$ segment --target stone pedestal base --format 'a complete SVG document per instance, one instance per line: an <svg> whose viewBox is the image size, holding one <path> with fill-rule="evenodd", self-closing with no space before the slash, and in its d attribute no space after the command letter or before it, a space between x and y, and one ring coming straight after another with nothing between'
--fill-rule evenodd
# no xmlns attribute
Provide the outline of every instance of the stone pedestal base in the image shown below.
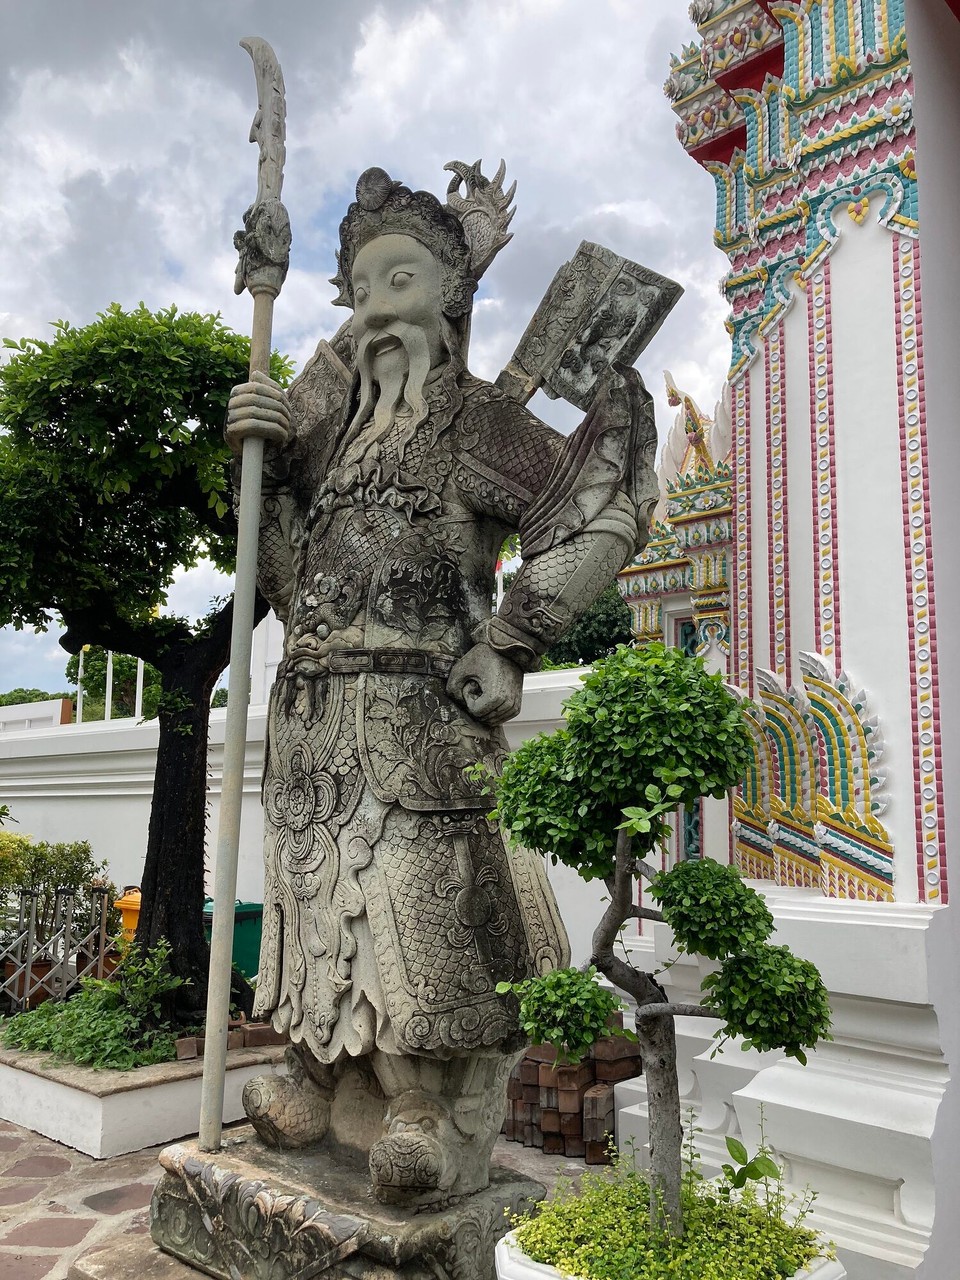
<svg viewBox="0 0 960 1280"><path fill-rule="evenodd" d="M507 1215L524 1209L544 1196L543 1185L496 1166L491 1169L490 1187L441 1212L415 1214L373 1201L367 1172L329 1152L278 1152L264 1147L252 1134L227 1140L222 1151L212 1155L200 1152L195 1142L165 1148L160 1157L165 1173L153 1196L150 1233L161 1249L218 1280L337 1280L348 1277L361 1280L493 1280L495 1243L508 1229Z"/></svg>

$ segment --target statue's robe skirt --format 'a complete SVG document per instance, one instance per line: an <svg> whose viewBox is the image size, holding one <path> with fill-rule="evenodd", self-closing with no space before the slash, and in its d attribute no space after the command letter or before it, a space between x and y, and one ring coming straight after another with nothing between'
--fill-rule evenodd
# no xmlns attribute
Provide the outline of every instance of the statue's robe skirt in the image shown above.
<svg viewBox="0 0 960 1280"><path fill-rule="evenodd" d="M498 551L550 474L564 440L523 409L467 374L433 387L430 417L412 432L409 418L400 418L382 439L370 423L358 436L343 432L298 530L284 655L270 705L264 781L265 839L264 934L256 1007L324 1063L372 1052L440 1055L514 1048L519 1042L515 1006L494 987L569 963L567 941L540 855L508 846L488 816L491 800L469 768L482 761L495 770L506 749L504 734L477 722L445 692L448 668L473 645L475 628L489 618ZM403 653L396 670L383 670L383 651Z"/></svg>

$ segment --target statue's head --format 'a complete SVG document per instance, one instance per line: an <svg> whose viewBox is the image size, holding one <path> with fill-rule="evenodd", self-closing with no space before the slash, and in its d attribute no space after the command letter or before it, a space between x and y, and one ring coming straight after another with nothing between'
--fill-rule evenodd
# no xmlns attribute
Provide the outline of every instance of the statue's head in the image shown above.
<svg viewBox="0 0 960 1280"><path fill-rule="evenodd" d="M336 304L357 307L354 273L357 259L367 246L380 237L408 236L426 249L438 265L441 284L442 311L451 319L457 319L469 313L478 278L471 273L471 255L463 225L456 213L427 191L414 192L390 178L381 168L371 168L363 173L357 183L356 198L340 225L339 271L333 282L341 288Z"/></svg>
<svg viewBox="0 0 960 1280"><path fill-rule="evenodd" d="M333 282L340 290L336 303L353 308L352 334L356 344L360 391L357 421L371 416L386 425L404 400L419 421L426 415L423 389L433 370L463 359L473 295L482 272L507 240L513 190L502 192L503 164L492 182L480 175L479 165L448 164L456 175L450 184L446 206L429 192L412 190L391 179L381 168L367 169L357 182L356 197L340 225L339 271ZM466 183L466 197L457 191Z"/></svg>

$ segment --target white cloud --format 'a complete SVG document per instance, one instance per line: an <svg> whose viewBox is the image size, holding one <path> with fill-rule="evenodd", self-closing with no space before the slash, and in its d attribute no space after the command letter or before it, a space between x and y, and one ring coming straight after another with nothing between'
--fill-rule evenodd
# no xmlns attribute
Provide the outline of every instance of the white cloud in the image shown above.
<svg viewBox="0 0 960 1280"><path fill-rule="evenodd" d="M295 233L291 270L276 308L275 342L302 365L321 336L330 336L345 315L330 306L337 226L360 170L377 163L405 182L443 193L446 160L484 158L491 170L502 155L518 185L514 238L484 280L475 316L471 357L476 372L492 378L507 358L554 272L586 237L681 280L686 295L638 364L657 401L661 431L670 423L660 372L668 365L702 405L712 405L723 381L728 351L716 283L725 263L713 246L713 184L676 143L673 116L661 90L670 54L693 34L683 6L648 0L351 0L292 0L266 8L249 0L168 0L156 7L112 0L82 6L36 0L4 9L4 43L17 54L0 76L0 132L4 181L0 197L0 277L4 281L0 337L45 336L54 317L85 323L112 301L219 312L241 330L250 324L250 299L233 295L233 234L256 186L256 151L246 140L256 101L251 64L236 42L253 30L272 42L284 69L288 104L288 144L284 194ZM22 682L24 643L34 645L42 672L51 641L0 633L0 688ZM179 612L205 612L204 592L223 590L203 571L171 593ZM576 413L538 396L533 408L566 429Z"/></svg>

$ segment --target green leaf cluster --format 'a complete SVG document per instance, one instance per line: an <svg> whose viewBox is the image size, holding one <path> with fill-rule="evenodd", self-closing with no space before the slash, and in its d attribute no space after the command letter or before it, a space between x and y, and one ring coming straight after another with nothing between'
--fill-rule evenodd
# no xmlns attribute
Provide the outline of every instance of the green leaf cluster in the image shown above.
<svg viewBox="0 0 960 1280"><path fill-rule="evenodd" d="M736 868L710 859L682 861L652 882L649 890L651 898L659 904L665 920L672 928L678 945L687 952L702 955L715 960L736 954L766 941L775 927L773 918L762 896L744 882Z"/></svg>
<svg viewBox="0 0 960 1280"><path fill-rule="evenodd" d="M532 1044L550 1045L557 1049L557 1062L574 1064L580 1062L595 1042L607 1034L621 1034L635 1040L633 1033L623 1031L611 1023L611 1016L624 1008L621 998L598 983L596 967L581 971L575 968L557 969L519 983L499 983L496 989L499 994L511 993L519 999L519 1023Z"/></svg>
<svg viewBox="0 0 960 1280"><path fill-rule="evenodd" d="M0 831L0 897L8 919L16 909L16 895L26 889L37 893L36 936L39 943L50 937L54 920L57 889L67 889L74 894L74 920L84 925L91 913L93 885L107 887L110 904L117 895L116 888L107 877L107 861L95 859L90 843L86 841L56 842L35 841L29 836ZM112 909L107 924L119 926L119 914Z"/></svg>
<svg viewBox="0 0 960 1280"><path fill-rule="evenodd" d="M640 849L650 850L669 831L666 816L681 804L691 804L702 795L722 796L743 777L752 751L741 704L725 685L721 675L709 673L701 660L656 642L637 648L621 646L594 666L565 704L566 726L528 741L507 758L501 776L495 781L496 813L512 839L575 868L586 879L610 876L613 867L617 827L626 824Z"/></svg>
<svg viewBox="0 0 960 1280"><path fill-rule="evenodd" d="M787 1056L806 1062L804 1050L830 1038L831 1015L828 994L818 970L812 962L796 956L787 947L761 944L725 959L719 971L707 976L702 984L705 990L704 1004L716 1010L725 1023L723 1035L735 1034L743 1037L743 1048L760 1050L783 1049Z"/></svg>
<svg viewBox="0 0 960 1280"><path fill-rule="evenodd" d="M801 1203L785 1216L780 1172L763 1152L751 1161L739 1143L744 1159L728 1176L718 1184L703 1181L695 1171L685 1176L680 1194L686 1231L678 1238L650 1222L651 1191L645 1171L636 1171L621 1157L608 1175L587 1172L579 1180L578 1190L562 1187L536 1210L513 1221L517 1244L530 1259L584 1280L730 1280L785 1280L809 1264L822 1252L816 1234L803 1224L810 1203ZM776 1178L772 1192L762 1198L753 1186L757 1180Z"/></svg>
<svg viewBox="0 0 960 1280"><path fill-rule="evenodd" d="M169 1026L160 1019L162 997L183 984L183 980L171 974L169 966L169 944L164 939L143 955L134 943L125 947L118 968L109 980L84 979L78 993L64 1003L49 1001L28 1012L17 1015L2 1024L0 1035L7 1048L49 1053L60 1060L94 1068L123 1070L175 1059L175 1037Z"/></svg>
<svg viewBox="0 0 960 1280"><path fill-rule="evenodd" d="M779 1049L805 1063L803 1049L815 1046L819 1039L830 1039L831 1017L828 994L816 967L784 947L767 943L775 925L763 897L743 882L736 868L707 859L679 863L668 872L658 876L650 886L650 895L658 903L682 950L722 962L718 971L703 979L704 1004L715 1009L724 1022L720 1036L742 1035L744 1048Z"/></svg>
<svg viewBox="0 0 960 1280"><path fill-rule="evenodd" d="M744 1188L749 1181L762 1181L768 1179L779 1180L782 1172L764 1149L751 1158L743 1143L728 1135L725 1140L728 1152L734 1164L725 1163L721 1166L724 1177L718 1192L728 1199L732 1191Z"/></svg>

